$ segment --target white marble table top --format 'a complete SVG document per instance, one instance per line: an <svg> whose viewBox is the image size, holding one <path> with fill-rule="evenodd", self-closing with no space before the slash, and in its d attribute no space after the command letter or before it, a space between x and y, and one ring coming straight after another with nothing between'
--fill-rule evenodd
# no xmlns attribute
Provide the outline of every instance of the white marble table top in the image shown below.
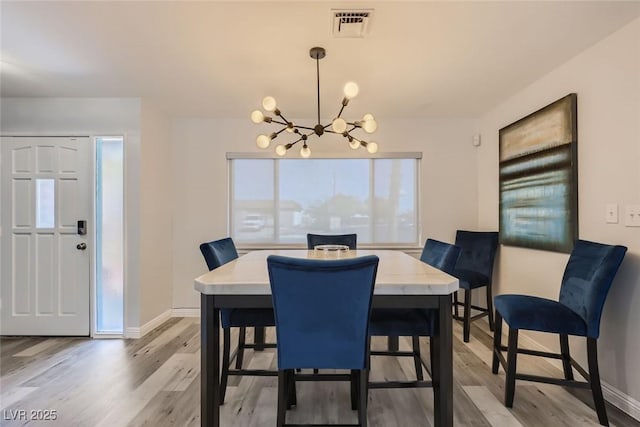
<svg viewBox="0 0 640 427"><path fill-rule="evenodd" d="M351 250L346 253L331 255L326 255L310 250L262 250L251 252L214 270L210 271L195 279L194 288L202 294L213 295L270 295L270 289L266 258L270 255L277 255L300 258L328 258L332 259L372 255L376 255L380 258L374 291L374 295L444 295L453 293L460 287L457 279L401 251L385 250Z"/></svg>

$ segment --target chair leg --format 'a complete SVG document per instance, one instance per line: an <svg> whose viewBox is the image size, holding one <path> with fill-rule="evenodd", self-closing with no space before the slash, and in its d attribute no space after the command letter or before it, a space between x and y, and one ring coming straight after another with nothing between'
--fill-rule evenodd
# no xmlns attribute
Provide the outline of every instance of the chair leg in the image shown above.
<svg viewBox="0 0 640 427"><path fill-rule="evenodd" d="M600 424L604 426L609 426L605 403L602 392L599 374L597 351L597 338L587 338L587 349L590 383L596 410Z"/></svg>
<svg viewBox="0 0 640 427"><path fill-rule="evenodd" d="M280 427L284 426L285 422L287 404L288 394L287 386L288 384L288 375L286 371L280 370L278 373L278 391L277 414L277 427Z"/></svg>
<svg viewBox="0 0 640 427"><path fill-rule="evenodd" d="M515 390L517 353L518 339L518 330L516 329L510 328L508 338L508 347L507 364L505 384L505 406L511 408L513 407L513 403Z"/></svg>
<svg viewBox="0 0 640 427"><path fill-rule="evenodd" d="M423 381L423 375L421 358L421 354L419 336L413 336L412 338L413 354L414 362L416 373L416 377L418 381Z"/></svg>
<svg viewBox="0 0 640 427"><path fill-rule="evenodd" d="M493 347L492 370L492 374L498 374L499 368L499 359L498 355L501 353L502 341L502 316L496 309L495 313L494 334Z"/></svg>
<svg viewBox="0 0 640 427"><path fill-rule="evenodd" d="M351 408L353 410L358 410L358 398L359 376L359 370L351 370L350 377L350 386Z"/></svg>
<svg viewBox="0 0 640 427"><path fill-rule="evenodd" d="M469 342L470 336L470 331L471 303L471 289L465 289L464 313L463 332L463 338L464 342Z"/></svg>
<svg viewBox="0 0 640 427"><path fill-rule="evenodd" d="M570 352L569 348L568 335L564 334L560 334L560 346L563 366L564 376L566 380L574 380L573 371L571 366L570 357Z"/></svg>
<svg viewBox="0 0 640 427"><path fill-rule="evenodd" d="M367 427L367 410L368 388L368 369L359 370L358 377L359 384L358 391L358 420L359 426L363 427Z"/></svg>
<svg viewBox="0 0 640 427"><path fill-rule="evenodd" d="M242 365L243 361L245 344L246 334L246 327L240 327L239 330L238 342L238 346L236 354L236 364L235 369L242 369Z"/></svg>
<svg viewBox="0 0 640 427"><path fill-rule="evenodd" d="M287 388L288 392L287 399L287 409L291 409L291 407L297 405L296 385L295 378L295 370L287 370Z"/></svg>
<svg viewBox="0 0 640 427"><path fill-rule="evenodd" d="M488 313L488 317L489 327L490 331L494 331L494 318L493 305L492 300L493 302L492 293L492 288L491 284L490 284L486 286L487 305Z"/></svg>
<svg viewBox="0 0 640 427"><path fill-rule="evenodd" d="M230 360L231 344L231 335L230 328L223 328L223 349L222 366L220 382L220 405L223 405L225 399L227 384Z"/></svg>

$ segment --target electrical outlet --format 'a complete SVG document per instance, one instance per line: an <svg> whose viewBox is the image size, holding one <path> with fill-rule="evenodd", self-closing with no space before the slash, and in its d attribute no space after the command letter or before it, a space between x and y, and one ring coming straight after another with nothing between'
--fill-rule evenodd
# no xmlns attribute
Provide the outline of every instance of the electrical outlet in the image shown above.
<svg viewBox="0 0 640 427"><path fill-rule="evenodd" d="M630 227L640 227L640 205L627 205L625 209L625 226Z"/></svg>
<svg viewBox="0 0 640 427"><path fill-rule="evenodd" d="M605 219L606 223L610 223L617 224L618 222L618 205L616 204L607 204L606 206Z"/></svg>

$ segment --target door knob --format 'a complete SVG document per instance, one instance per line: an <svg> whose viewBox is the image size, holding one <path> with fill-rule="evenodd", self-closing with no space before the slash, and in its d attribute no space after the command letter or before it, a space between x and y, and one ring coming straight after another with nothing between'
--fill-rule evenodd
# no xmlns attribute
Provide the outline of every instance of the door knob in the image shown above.
<svg viewBox="0 0 640 427"><path fill-rule="evenodd" d="M84 243L80 243L75 247L79 250L85 250L87 246L86 243L82 242Z"/></svg>

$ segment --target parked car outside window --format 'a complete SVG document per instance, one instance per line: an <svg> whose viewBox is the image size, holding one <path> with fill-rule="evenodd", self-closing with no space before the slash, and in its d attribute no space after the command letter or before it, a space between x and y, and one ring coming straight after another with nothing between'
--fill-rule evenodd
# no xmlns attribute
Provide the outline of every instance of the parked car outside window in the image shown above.
<svg viewBox="0 0 640 427"><path fill-rule="evenodd" d="M249 231L259 231L263 229L265 225L265 218L260 215L251 214L244 217L242 225L242 230Z"/></svg>

